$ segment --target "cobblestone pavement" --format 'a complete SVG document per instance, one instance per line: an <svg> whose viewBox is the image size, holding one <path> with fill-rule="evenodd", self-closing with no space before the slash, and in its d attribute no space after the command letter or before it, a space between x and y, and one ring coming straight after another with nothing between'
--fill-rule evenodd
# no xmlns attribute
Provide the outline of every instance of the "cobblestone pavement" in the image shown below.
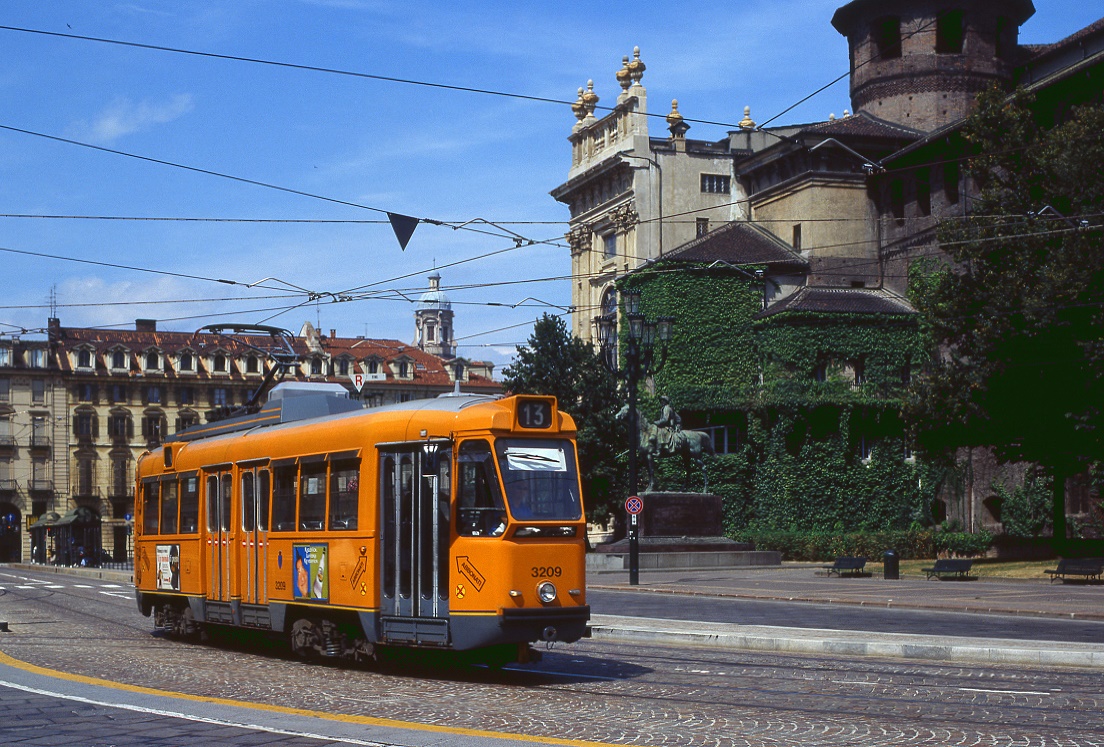
<svg viewBox="0 0 1104 747"><path fill-rule="evenodd" d="M352 669L304 663L288 658L281 647L224 642L217 646L182 643L151 635L150 621L138 614L128 589L87 581L80 590L61 583L24 583L10 588L0 570L0 604L13 632L0 635L0 651L15 659L77 675L208 698L359 718L382 719L481 733L633 745L1016 745L1104 745L1104 693L1098 672L951 665L883 660L791 656L585 641L548 652L542 662L500 671L408 663L373 669ZM11 692L0 689L0 712L7 712ZM123 718L119 729L125 733L131 724ZM439 744L458 743L440 734Z"/></svg>

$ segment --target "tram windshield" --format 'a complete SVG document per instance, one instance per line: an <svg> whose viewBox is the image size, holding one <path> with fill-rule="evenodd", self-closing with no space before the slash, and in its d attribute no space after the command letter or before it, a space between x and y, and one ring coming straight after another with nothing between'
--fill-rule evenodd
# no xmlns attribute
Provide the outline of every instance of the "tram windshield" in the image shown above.
<svg viewBox="0 0 1104 747"><path fill-rule="evenodd" d="M495 446L510 513L515 519L545 521L574 521L582 518L582 513L574 449L571 441L546 439L497 439Z"/></svg>

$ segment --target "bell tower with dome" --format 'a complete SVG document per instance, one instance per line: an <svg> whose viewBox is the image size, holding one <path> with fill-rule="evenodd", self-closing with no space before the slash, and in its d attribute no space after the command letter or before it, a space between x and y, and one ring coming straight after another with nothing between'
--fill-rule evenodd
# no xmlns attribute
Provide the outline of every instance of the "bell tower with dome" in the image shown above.
<svg viewBox="0 0 1104 747"><path fill-rule="evenodd" d="M457 353L453 329L453 313L449 299L440 289L441 276L435 271L429 278L429 288L419 299L415 313L416 335L414 344L421 350L444 359L453 359Z"/></svg>

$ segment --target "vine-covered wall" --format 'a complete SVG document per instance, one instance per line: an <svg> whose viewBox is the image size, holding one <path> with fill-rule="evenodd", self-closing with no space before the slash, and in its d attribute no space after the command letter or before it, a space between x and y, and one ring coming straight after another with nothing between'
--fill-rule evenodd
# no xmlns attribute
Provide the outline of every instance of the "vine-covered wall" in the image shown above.
<svg viewBox="0 0 1104 747"><path fill-rule="evenodd" d="M641 390L641 404L648 416L657 412L656 397L665 393L683 417L686 428L739 423L738 449L708 461L709 490L724 497L727 528L731 533L747 529L784 529L833 531L899 529L932 523L931 507L940 479L936 471L913 460L906 450L908 439L899 413L912 367L927 358L915 320L909 315L842 314L787 312L755 320L762 307L763 287L753 270L660 262L625 279L622 286L640 289L645 317L673 316L676 324L665 364ZM661 468L661 485L673 489L682 487L682 464L670 459ZM690 488L701 489L701 476L693 476Z"/></svg>

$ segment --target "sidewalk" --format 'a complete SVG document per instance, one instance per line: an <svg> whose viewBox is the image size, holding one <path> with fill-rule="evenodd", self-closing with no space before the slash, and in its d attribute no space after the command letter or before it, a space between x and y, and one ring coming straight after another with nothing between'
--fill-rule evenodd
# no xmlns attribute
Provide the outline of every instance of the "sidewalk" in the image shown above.
<svg viewBox="0 0 1104 747"><path fill-rule="evenodd" d="M676 596L714 597L782 602L799 602L883 608L1067 619L1101 623L1100 643L1080 643L980 637L878 633L867 631L769 626L601 615L592 616L592 638L609 641L704 646L738 650L814 655L871 656L980 664L1013 664L1104 669L1104 586L996 579L968 581L944 581L915 578L887 580L880 577L846 578L816 576L821 565L794 564L770 567L671 571L641 571L639 586L629 586L627 572L590 574L588 589L629 590Z"/></svg>
<svg viewBox="0 0 1104 747"><path fill-rule="evenodd" d="M1074 584L1052 583L1048 579L1026 580L986 578L971 581L927 580L916 576L889 581L879 576L853 578L817 576L823 564L788 564L784 565L703 570L640 571L640 586L629 587L627 572L590 573L588 577L588 589L632 589L659 593L730 597L774 601L794 601L978 613L1035 616L1104 621L1104 584Z"/></svg>

